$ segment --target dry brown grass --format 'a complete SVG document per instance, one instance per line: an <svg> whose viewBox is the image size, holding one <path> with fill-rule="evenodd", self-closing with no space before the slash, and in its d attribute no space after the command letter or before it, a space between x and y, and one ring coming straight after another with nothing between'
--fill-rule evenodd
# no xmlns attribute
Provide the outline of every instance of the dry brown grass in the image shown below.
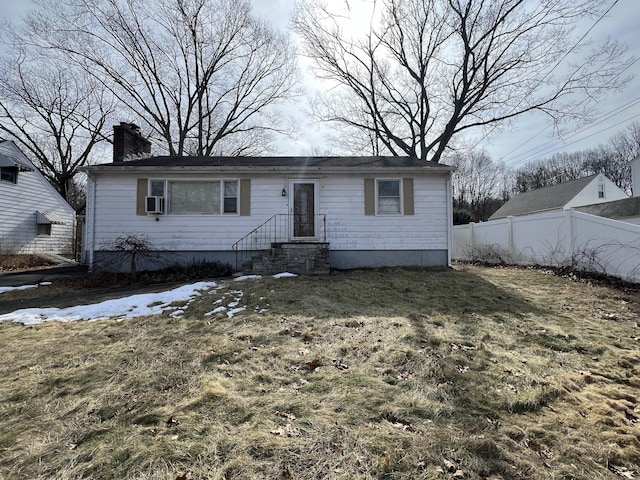
<svg viewBox="0 0 640 480"><path fill-rule="evenodd" d="M607 479L640 477L640 408L638 402L640 351L640 301L636 292L577 282L532 270L462 266L452 270L394 270L339 273L331 276L232 282L219 292L201 296L180 319L159 316L130 320L37 325L0 324L0 478L93 478L174 479L188 471L192 479L432 479L443 478L534 479ZM221 299L225 304L238 297L247 310L230 319L223 314L205 316Z"/></svg>
<svg viewBox="0 0 640 480"><path fill-rule="evenodd" d="M54 262L36 254L0 254L0 271L11 271L28 269L36 267L41 267L54 265Z"/></svg>

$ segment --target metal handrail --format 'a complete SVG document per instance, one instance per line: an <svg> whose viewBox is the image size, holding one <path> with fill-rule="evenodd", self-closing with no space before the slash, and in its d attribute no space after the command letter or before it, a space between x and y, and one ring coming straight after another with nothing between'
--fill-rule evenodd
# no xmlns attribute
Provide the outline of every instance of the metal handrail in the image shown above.
<svg viewBox="0 0 640 480"><path fill-rule="evenodd" d="M273 243L284 243L294 241L321 241L326 242L326 214L318 214L314 215L315 237L293 237L293 223L296 217L300 217L300 214L276 214L271 217L232 245L232 248L235 252L236 270L253 252L270 248Z"/></svg>

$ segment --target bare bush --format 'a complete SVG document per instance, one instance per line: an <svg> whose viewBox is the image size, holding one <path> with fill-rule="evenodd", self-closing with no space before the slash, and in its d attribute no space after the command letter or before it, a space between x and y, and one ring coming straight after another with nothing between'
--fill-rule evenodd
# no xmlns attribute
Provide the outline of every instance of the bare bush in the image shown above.
<svg viewBox="0 0 640 480"><path fill-rule="evenodd" d="M136 278L138 270L138 260L154 260L167 253L155 248L147 235L140 233L125 233L110 241L103 243L103 250L114 252L116 254L98 263L98 270L119 270L129 264L129 273L132 278Z"/></svg>

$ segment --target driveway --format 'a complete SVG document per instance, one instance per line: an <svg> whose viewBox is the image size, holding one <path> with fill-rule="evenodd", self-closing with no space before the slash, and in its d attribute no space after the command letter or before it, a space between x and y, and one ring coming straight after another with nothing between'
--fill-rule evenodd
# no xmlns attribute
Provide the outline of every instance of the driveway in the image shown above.
<svg viewBox="0 0 640 480"><path fill-rule="evenodd" d="M36 284L43 282L52 281L56 279L67 278L83 275L87 272L87 267L80 265L67 265L63 266L56 266L34 270L29 270L14 272L0 272L0 287L5 287L27 285Z"/></svg>

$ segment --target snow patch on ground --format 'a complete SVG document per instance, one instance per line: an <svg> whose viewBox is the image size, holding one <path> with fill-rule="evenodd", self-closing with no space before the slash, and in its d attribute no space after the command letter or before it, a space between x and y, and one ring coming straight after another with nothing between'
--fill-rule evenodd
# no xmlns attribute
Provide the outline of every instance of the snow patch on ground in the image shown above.
<svg viewBox="0 0 640 480"><path fill-rule="evenodd" d="M273 278L279 279L280 278L297 277L297 275L292 273L284 272L282 273L281 273L273 275Z"/></svg>
<svg viewBox="0 0 640 480"><path fill-rule="evenodd" d="M174 289L162 292L145 294L139 294L117 299L107 300L96 304L75 306L63 308L46 308L24 309L5 314L0 316L0 321L18 322L28 325L41 323L47 321L71 322L82 320L94 321L112 318L132 318L160 314L165 311L174 309L169 305L179 302L186 302L187 306L195 297L200 295L200 291L218 286L217 282L199 282L194 284L182 286ZM171 314L176 315L177 310Z"/></svg>
<svg viewBox="0 0 640 480"><path fill-rule="evenodd" d="M239 282L249 280L255 280L260 279L263 277L260 275L243 275L245 276L240 276L235 278L234 280L237 282Z"/></svg>
<svg viewBox="0 0 640 480"><path fill-rule="evenodd" d="M138 294L122 298L109 300L89 305L82 305L63 308L45 308L23 309L0 315L0 322L15 322L30 325L49 321L70 322L83 320L92 321L103 320L113 318L120 320L169 312L172 317L177 318L183 315L192 301L204 291L210 294L216 294L228 287L227 282L199 282L162 292L145 294ZM222 304L204 315L209 316L219 313L226 312L226 317L231 318L247 309L241 304L244 293L240 290L230 290L223 294L222 298L215 301L213 305ZM14 287L0 287L0 293L15 290L24 290L32 288L36 288L40 285L51 285L51 282L43 282L38 285L26 285ZM247 280L258 280L263 277L259 275L248 275L235 278L235 282ZM295 274L284 272L272 276L276 278L296 277ZM255 308L260 314L264 313L268 310ZM171 306L176 303L180 303L179 307Z"/></svg>
<svg viewBox="0 0 640 480"><path fill-rule="evenodd" d="M14 291L24 290L36 288L40 286L45 286L52 285L52 282L41 282L38 284L34 284L18 286L0 287L0 294L7 292Z"/></svg>

